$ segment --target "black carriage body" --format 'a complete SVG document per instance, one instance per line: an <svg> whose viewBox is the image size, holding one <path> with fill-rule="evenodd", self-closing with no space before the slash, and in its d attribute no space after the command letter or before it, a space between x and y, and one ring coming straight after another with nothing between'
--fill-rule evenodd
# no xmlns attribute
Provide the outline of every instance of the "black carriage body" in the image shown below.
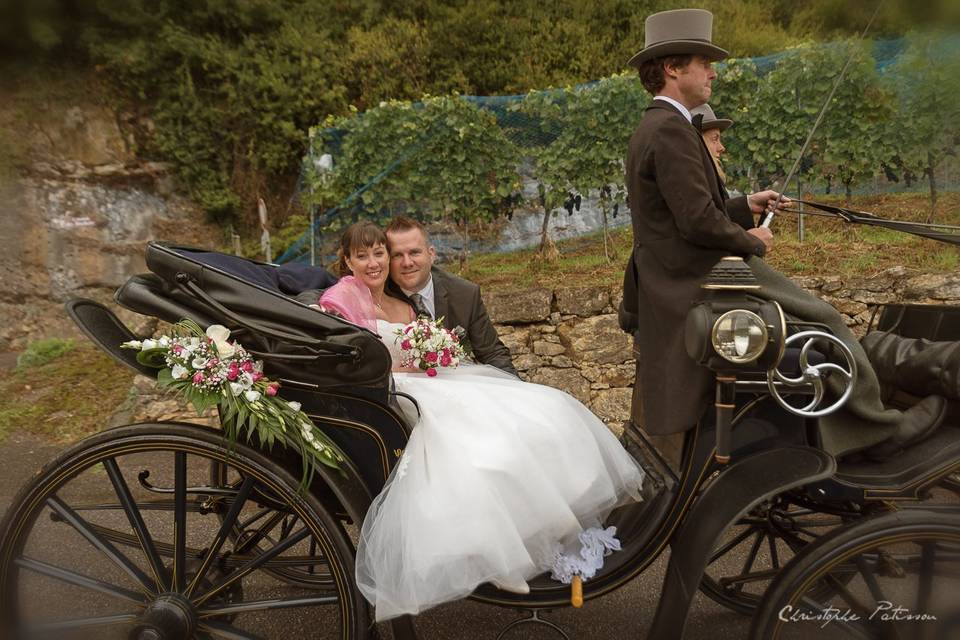
<svg viewBox="0 0 960 640"><path fill-rule="evenodd" d="M637 576L671 543L673 551L659 607L651 637L677 637L712 550L708 546L745 515L784 496L800 497L812 508L834 509L835 502L882 502L893 493L916 500L918 489L960 465L958 425L951 423L946 446L912 467L902 462L922 455L899 456L900 475L887 475L840 464L819 449L816 420L783 413L766 392L765 377L739 376L730 436L731 463L718 462L713 407L706 407L702 421L687 434L681 468L671 469L633 424L627 425L624 443L648 471L646 502L622 508L611 515L624 549L610 557L598 574L583 586L585 599L611 592ZM374 332L298 303L282 285L278 267L185 247L150 243L146 261L152 273L131 278L116 294L116 301L126 308L173 323L188 317L204 327L222 323L256 358L264 360L266 373L283 381L281 396L296 402L345 454L344 475L324 469L310 490L333 520L359 522L405 448L412 422L400 409L392 389L390 354ZM942 340L957 340L959 308L888 307L878 314L877 328ZM90 301L71 301L67 310L96 343L125 365L150 375L120 343L135 338L108 309ZM520 595L483 585L472 595L481 601L511 607L542 609L570 604L570 588L542 576L531 581L531 593ZM296 478L301 461L294 452L272 451L269 459ZM415 634L405 620L394 625L394 637L409 638ZM156 431L183 429L183 438L191 438L187 425L148 425ZM757 602L747 602L738 611L753 610ZM97 438L109 441L108 431ZM217 438L212 430L203 438Z"/></svg>
<svg viewBox="0 0 960 640"><path fill-rule="evenodd" d="M275 266L197 249L154 242L147 247L146 262L152 273L133 277L116 292L115 301L128 309L173 323L187 317L204 327L220 323L255 357L263 360L265 374L281 381L281 397L301 403L303 411L340 447L372 496L380 490L404 448L411 428L392 394L391 362L389 352L376 334L367 329L298 302L289 295L297 291L284 291L284 274ZM287 466L300 465L299 456L277 450L272 454ZM326 273L319 267L306 280L321 281ZM131 364L128 352L114 353L126 364ZM102 345L110 351L119 352L119 346Z"/></svg>

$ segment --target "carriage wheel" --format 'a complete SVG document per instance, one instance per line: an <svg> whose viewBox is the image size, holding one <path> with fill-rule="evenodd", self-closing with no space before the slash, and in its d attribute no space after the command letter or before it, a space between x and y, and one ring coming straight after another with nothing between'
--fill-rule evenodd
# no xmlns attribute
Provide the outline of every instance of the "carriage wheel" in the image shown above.
<svg viewBox="0 0 960 640"><path fill-rule="evenodd" d="M242 550L248 547L255 546L265 550L284 541L291 533L299 527L299 517L285 508L280 501L269 495L261 495L262 500L259 508L246 519L234 523L227 534L234 545ZM266 567L263 571L286 584L309 588L326 588L329 584L330 579L328 574L316 565L307 565L302 567L286 566ZM243 481L243 477L235 477L231 483L229 469L225 464L215 462L210 465L210 477L212 485L239 488ZM222 522L228 512L229 505L215 496L211 496L214 512ZM311 539L308 543L308 555L315 555L317 551L317 540Z"/></svg>
<svg viewBox="0 0 960 640"><path fill-rule="evenodd" d="M956 509L933 511L907 509L861 520L811 544L796 557L773 582L756 615L751 630L751 638L759 640L821 637L943 639L960 637L960 515Z"/></svg>
<svg viewBox="0 0 960 640"><path fill-rule="evenodd" d="M228 449L219 432L191 425L151 424L117 428L84 440L46 466L17 496L4 519L0 541L0 628L24 638L130 638L145 640L284 637L362 639L368 636L368 609L354 583L352 546L338 520L323 509L316 497L298 490L298 481L257 451L238 444ZM264 509L287 515L284 533L276 544L245 544L227 535L231 527L255 519ZM311 571L319 578L308 590L279 582L270 574L279 570ZM210 484L210 467L223 465L225 482Z"/></svg>
<svg viewBox="0 0 960 640"><path fill-rule="evenodd" d="M744 615L753 615L770 583L783 566L797 553L813 541L843 522L841 515L820 512L791 501L788 496L778 496L754 509L726 532L711 557L700 584L700 590L720 605Z"/></svg>

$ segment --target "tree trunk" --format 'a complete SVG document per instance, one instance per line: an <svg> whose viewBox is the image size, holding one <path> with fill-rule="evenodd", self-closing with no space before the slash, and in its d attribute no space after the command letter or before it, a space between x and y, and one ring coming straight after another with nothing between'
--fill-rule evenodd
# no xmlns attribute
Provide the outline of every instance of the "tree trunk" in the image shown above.
<svg viewBox="0 0 960 640"><path fill-rule="evenodd" d="M852 180L847 182L844 182L845 192L846 205L849 206L852 198L851 184Z"/></svg>
<svg viewBox="0 0 960 640"><path fill-rule="evenodd" d="M933 223L934 216L937 202L937 190L935 176L935 169L933 156L932 152L928 152L928 163L927 172L929 180L930 198L930 210L926 220L928 224Z"/></svg>
<svg viewBox="0 0 960 640"><path fill-rule="evenodd" d="M459 266L460 271L462 272L465 266L467 259L467 253L469 238L469 233L468 222L465 218L463 221L463 246L460 253Z"/></svg>
<svg viewBox="0 0 960 640"><path fill-rule="evenodd" d="M600 202L601 206L603 229L603 239L605 256L608 262L611 262L615 257L615 253L612 246L612 242L609 238L608 227L608 218L607 214L608 208L608 199L601 194Z"/></svg>
<svg viewBox="0 0 960 640"><path fill-rule="evenodd" d="M553 260L557 258L559 253L554 243L549 235L549 223L551 212L544 203L543 205L544 213L541 230L541 240L538 253L541 257L549 260Z"/></svg>

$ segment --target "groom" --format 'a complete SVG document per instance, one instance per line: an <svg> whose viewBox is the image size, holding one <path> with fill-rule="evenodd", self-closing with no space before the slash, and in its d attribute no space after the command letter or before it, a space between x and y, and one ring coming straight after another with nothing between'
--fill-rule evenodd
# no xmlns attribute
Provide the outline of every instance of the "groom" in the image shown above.
<svg viewBox="0 0 960 640"><path fill-rule="evenodd" d="M517 376L509 351L499 338L490 320L480 295L480 287L450 274L434 266L436 252L423 225L410 218L399 216L392 219L386 229L390 262L390 276L386 288L388 294L410 303L418 315L426 315L434 319L443 317L446 329L453 329L459 326L465 330L475 358L480 364L488 364Z"/></svg>

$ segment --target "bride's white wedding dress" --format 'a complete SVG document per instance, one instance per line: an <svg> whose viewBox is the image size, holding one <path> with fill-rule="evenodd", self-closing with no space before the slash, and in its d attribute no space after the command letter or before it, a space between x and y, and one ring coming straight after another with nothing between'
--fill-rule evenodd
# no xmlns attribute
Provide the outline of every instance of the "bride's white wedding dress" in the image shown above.
<svg viewBox="0 0 960 640"><path fill-rule="evenodd" d="M545 571L568 583L575 572L589 579L602 564L604 555L620 547L612 529L596 528L616 505L638 499L643 472L604 424L583 405L561 390L522 381L491 366L464 364L454 369L441 369L435 378L421 373L394 373L397 390L416 397L422 414L399 461L382 492L375 499L363 523L357 558L357 581L362 593L375 607L377 620L417 613L436 604L465 597L480 584L489 581L518 592L527 589L526 580ZM404 326L380 321L376 325L395 362L400 361L393 331Z"/></svg>

